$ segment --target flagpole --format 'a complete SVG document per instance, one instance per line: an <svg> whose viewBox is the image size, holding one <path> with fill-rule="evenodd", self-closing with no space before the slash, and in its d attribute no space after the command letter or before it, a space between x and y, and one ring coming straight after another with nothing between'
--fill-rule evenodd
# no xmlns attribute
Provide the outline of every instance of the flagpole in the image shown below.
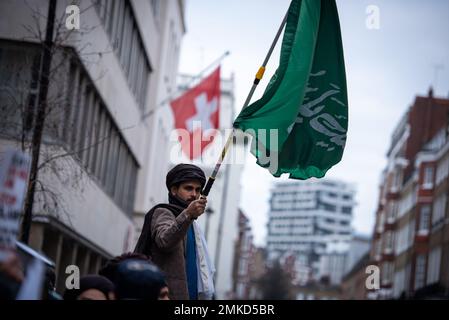
<svg viewBox="0 0 449 320"><path fill-rule="evenodd" d="M288 13L288 9L285 15L273 41L262 65L259 69L256 75L252 86L244 104L242 108L243 109L248 106L258 84L263 77L265 70L267 64L283 30L287 21ZM209 177L207 182L201 194L207 197L215 180L222 163L224 159L235 134L235 130L234 127L227 140L220 156L212 173Z"/></svg>
<svg viewBox="0 0 449 320"><path fill-rule="evenodd" d="M186 87L188 87L195 81L202 76L205 72L221 62L224 58L230 55L230 51L226 51L218 58L211 63L206 67L199 72L196 76L192 77L191 81L186 84ZM142 121L153 114L156 110L166 105L164 104L168 102L174 97L174 96L182 90L179 90L174 93L169 95L163 100L157 104L157 105L154 109L149 111L143 115L141 119Z"/></svg>

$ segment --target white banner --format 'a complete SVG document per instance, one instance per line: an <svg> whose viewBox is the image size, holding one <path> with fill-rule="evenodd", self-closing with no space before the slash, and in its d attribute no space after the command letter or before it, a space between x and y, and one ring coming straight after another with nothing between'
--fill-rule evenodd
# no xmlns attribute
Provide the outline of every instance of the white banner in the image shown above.
<svg viewBox="0 0 449 320"><path fill-rule="evenodd" d="M24 198L28 181L29 170L30 166L30 157L19 150L7 150L0 161L0 248L10 248L15 247L15 243L19 228L19 219L22 211Z"/></svg>

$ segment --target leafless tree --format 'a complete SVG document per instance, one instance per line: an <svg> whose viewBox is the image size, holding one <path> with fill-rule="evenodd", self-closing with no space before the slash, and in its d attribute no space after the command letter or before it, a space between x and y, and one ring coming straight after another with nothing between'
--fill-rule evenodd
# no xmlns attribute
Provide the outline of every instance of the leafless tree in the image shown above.
<svg viewBox="0 0 449 320"><path fill-rule="evenodd" d="M98 52L91 51L92 43L81 44L80 39L100 26L83 26L78 30L68 30L65 25L66 19L65 14L54 18L54 31L50 46L45 33L40 26L50 18L27 2L28 8L32 14L32 21L23 27L29 35L22 40L28 44L9 43L10 54L16 55L17 64L0 66L0 72L4 81L0 83L0 138L32 155L38 147L38 165L36 166L35 195L27 195L25 202L34 200L34 205L59 218L63 215L71 222L60 185L78 191L77 194L82 196L85 184L92 179L86 179L91 173L83 166L80 156L88 150L97 147L110 138L107 134L82 143L70 145L70 141L77 132L79 123L69 116L80 101L74 102L70 84L70 65L74 62L86 65L98 63L102 56L111 52L110 47ZM48 80L48 92L42 101L39 96L42 85L43 66L45 59L49 59ZM40 145L36 145L34 137L39 127L42 128ZM43 110L39 103L45 103L44 113L38 114ZM80 12L95 9L92 5ZM47 49L47 57L44 56ZM90 90L87 84L86 90Z"/></svg>

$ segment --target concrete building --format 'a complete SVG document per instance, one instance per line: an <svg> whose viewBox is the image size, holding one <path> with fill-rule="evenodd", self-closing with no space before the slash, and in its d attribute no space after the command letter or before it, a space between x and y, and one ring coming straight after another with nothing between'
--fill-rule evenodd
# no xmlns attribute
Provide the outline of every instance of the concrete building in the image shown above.
<svg viewBox="0 0 449 320"><path fill-rule="evenodd" d="M326 249L326 252L320 257L320 268L319 279L326 279L329 283L331 285L337 286L341 284L342 278L349 272L362 256L369 252L370 246L370 238L362 235L354 234L350 242L340 242L330 243Z"/></svg>
<svg viewBox="0 0 449 320"><path fill-rule="evenodd" d="M366 299L365 281L367 277L365 270L369 256L370 240L368 237L362 235L354 234L350 242L339 242L329 243L324 254L320 256L320 266L318 280L306 283L301 282L295 283L295 292L297 299L303 300L306 299L312 300L319 299Z"/></svg>
<svg viewBox="0 0 449 320"><path fill-rule="evenodd" d="M66 265L77 264L82 274L96 272L105 259L133 249L135 234L133 219L135 212L146 212L159 196L161 188L155 186L159 181L163 163L153 160L168 148L168 139L163 139L158 103L176 84L177 64L181 39L185 31L184 20L184 1L168 0L78 1L80 29L68 30L65 23L68 16L66 9L73 1L58 0L56 4L55 33L54 37L55 49L52 59L48 104L38 188L34 209L30 245L56 262L58 291L64 290ZM38 79L41 61L41 35L45 35L49 1L17 1L0 1L0 98L2 111L0 151L9 145L20 147L29 144L39 89ZM57 160L50 161L53 156L59 156ZM144 117L151 111L153 116Z"/></svg>
<svg viewBox="0 0 449 320"><path fill-rule="evenodd" d="M299 282L306 283L310 280L319 280L320 270L320 257L324 254L331 244L340 243L348 245L352 236L351 222L353 213L355 190L351 185L340 181L327 179L319 180L313 180L277 183L273 189L270 204L267 243L267 248L270 260L275 259L286 253L292 253L296 255L296 272Z"/></svg>
<svg viewBox="0 0 449 320"><path fill-rule="evenodd" d="M346 264L347 258L349 251L349 242L338 242L336 243L329 243L324 254L320 258L320 266L318 279L323 280L331 285L340 285L346 269Z"/></svg>
<svg viewBox="0 0 449 320"><path fill-rule="evenodd" d="M374 298L386 298L413 297L419 291L437 285L447 294L449 287L449 222L447 206L449 155L448 129L449 123L449 99L435 98L431 88L427 97L418 96L397 126L392 136L388 157L388 163L382 174L380 185L380 195L373 234L373 242L371 250L371 259L381 268L381 288L369 297Z"/></svg>

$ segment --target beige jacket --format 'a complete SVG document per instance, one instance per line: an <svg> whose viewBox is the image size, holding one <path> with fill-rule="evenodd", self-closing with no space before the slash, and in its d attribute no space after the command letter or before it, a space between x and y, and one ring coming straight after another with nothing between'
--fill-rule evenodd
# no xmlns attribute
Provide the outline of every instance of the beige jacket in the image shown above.
<svg viewBox="0 0 449 320"><path fill-rule="evenodd" d="M170 293L170 299L177 300L189 300L185 261L186 243L186 238L188 229L193 220L188 219L183 211L176 217L170 210L163 208L157 208L153 214L151 225L151 236L154 240L151 248L152 260L165 274Z"/></svg>

